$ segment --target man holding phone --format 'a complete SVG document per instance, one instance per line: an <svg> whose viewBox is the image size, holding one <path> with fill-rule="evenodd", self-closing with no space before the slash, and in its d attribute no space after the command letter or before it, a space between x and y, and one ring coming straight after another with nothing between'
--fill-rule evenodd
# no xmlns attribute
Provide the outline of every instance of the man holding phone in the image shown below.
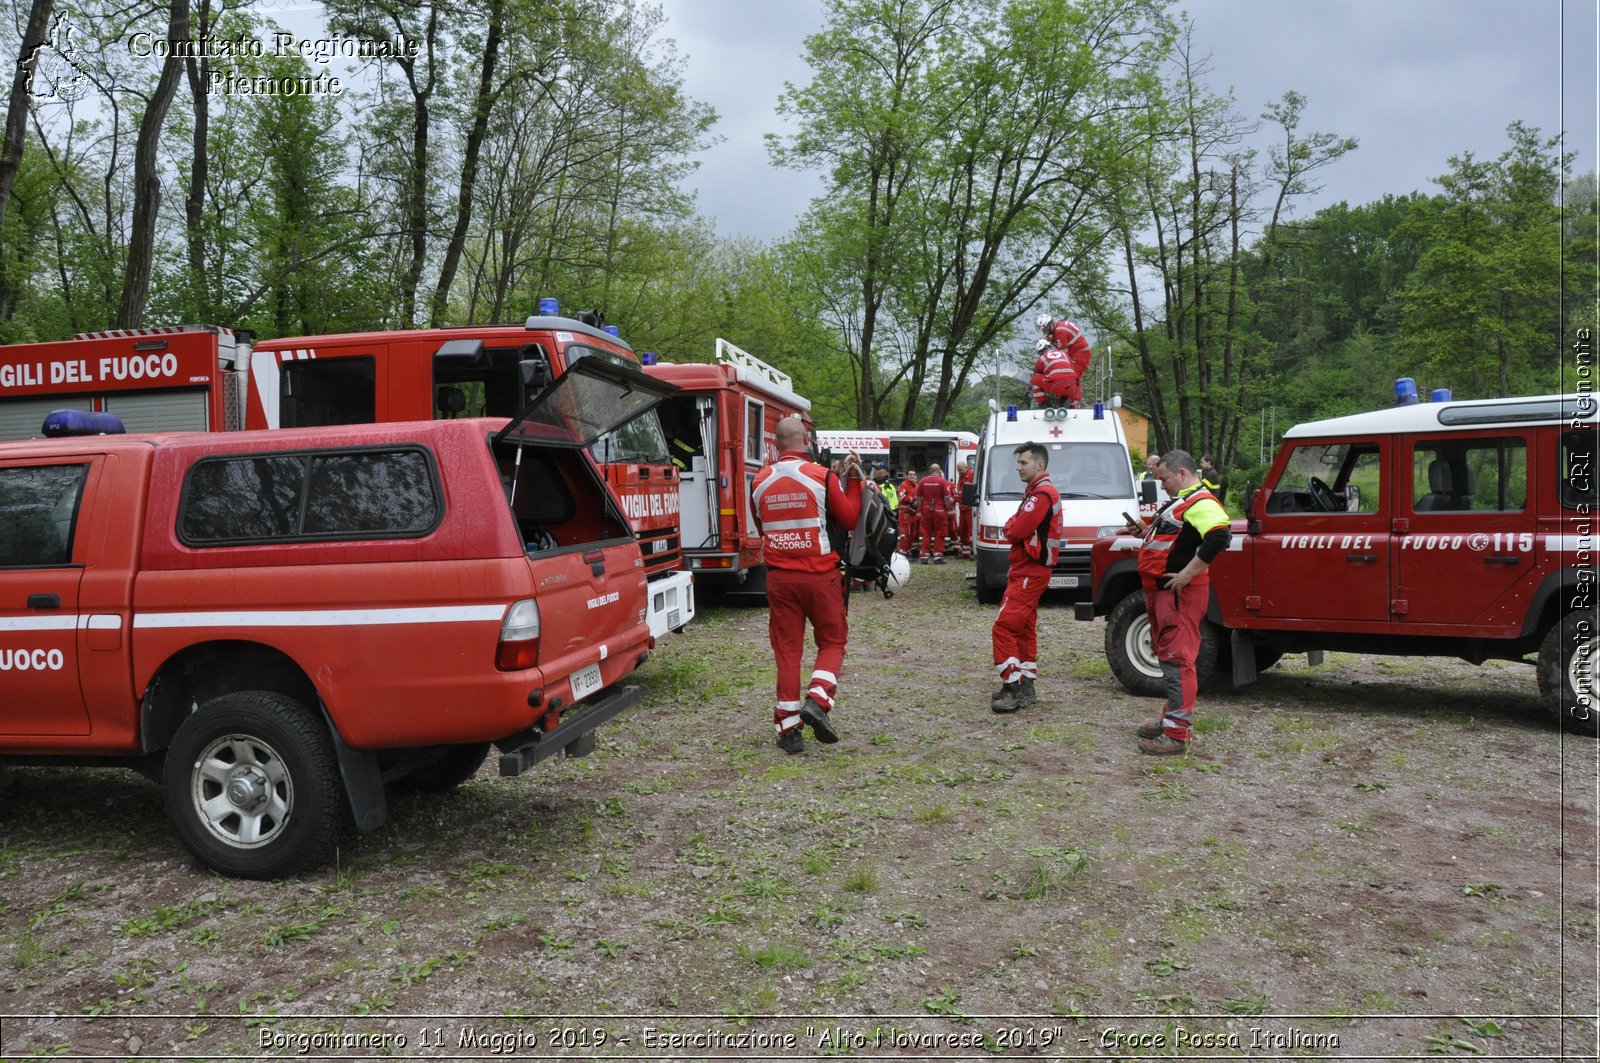
<svg viewBox="0 0 1600 1063"><path fill-rule="evenodd" d="M1201 484L1197 463L1187 451L1173 450L1162 457L1156 474L1172 500L1149 524L1130 518L1129 528L1144 536L1137 564L1145 584L1153 647L1161 664L1167 695L1166 713L1160 722L1137 727L1139 750L1150 755L1171 755L1185 753L1192 735L1193 711L1198 685L1195 662L1200 646L1199 626L1209 602L1209 563L1228 547L1231 537L1228 517L1215 496Z"/></svg>

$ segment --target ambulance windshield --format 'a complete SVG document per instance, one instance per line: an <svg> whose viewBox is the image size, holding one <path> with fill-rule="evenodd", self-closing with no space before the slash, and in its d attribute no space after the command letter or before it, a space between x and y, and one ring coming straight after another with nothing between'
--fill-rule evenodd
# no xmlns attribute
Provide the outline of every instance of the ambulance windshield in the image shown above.
<svg viewBox="0 0 1600 1063"><path fill-rule="evenodd" d="M1124 449L1116 443L1046 443L1049 450L1048 472L1062 499L1127 499L1135 496L1131 470ZM986 497L997 500L1022 500L1026 488L1016 470L1017 445L994 445L989 449Z"/></svg>

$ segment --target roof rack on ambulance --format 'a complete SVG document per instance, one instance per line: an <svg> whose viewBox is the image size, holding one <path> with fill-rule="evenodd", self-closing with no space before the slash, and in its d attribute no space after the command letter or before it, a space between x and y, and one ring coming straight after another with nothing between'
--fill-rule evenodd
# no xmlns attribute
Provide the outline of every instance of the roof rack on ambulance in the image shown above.
<svg viewBox="0 0 1600 1063"><path fill-rule="evenodd" d="M716 358L719 363L731 364L764 377L773 384L787 391L793 391L793 382L791 377L755 356L721 338L716 338Z"/></svg>

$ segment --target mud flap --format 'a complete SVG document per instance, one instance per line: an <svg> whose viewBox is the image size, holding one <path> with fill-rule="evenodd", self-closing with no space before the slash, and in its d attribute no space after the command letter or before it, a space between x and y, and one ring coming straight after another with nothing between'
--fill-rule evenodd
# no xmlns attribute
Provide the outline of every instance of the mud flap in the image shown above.
<svg viewBox="0 0 1600 1063"><path fill-rule="evenodd" d="M1238 630L1231 630L1230 635L1232 676L1233 687L1238 688L1254 683L1258 677L1256 665L1255 643L1247 634Z"/></svg>
<svg viewBox="0 0 1600 1063"><path fill-rule="evenodd" d="M387 820L386 799L376 751L359 751L348 747L327 712L322 706L322 713L331 737L354 824L360 833L369 833L383 826Z"/></svg>

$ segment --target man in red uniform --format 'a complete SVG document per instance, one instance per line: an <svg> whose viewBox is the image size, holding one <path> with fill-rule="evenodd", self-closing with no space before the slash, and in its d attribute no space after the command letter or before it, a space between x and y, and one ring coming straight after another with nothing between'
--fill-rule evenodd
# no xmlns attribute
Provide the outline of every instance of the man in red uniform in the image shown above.
<svg viewBox="0 0 1600 1063"><path fill-rule="evenodd" d="M828 532L830 518L840 527L853 529L861 513L862 471L859 456L852 451L845 460L845 482L805 456L805 429L799 417L781 419L773 434L780 458L758 473L752 487L752 502L763 537L764 561L768 568L769 636L777 666L775 722L778 746L788 755L803 751L803 725L810 725L816 738L827 745L839 738L828 717L833 707L848 635L839 553ZM804 702L800 692L800 675L806 623L810 621L817 652Z"/></svg>
<svg viewBox="0 0 1600 1063"><path fill-rule="evenodd" d="M1010 545L1008 582L992 632L994 662L1003 684L990 705L995 713L1012 713L1035 702L1037 670L1037 607L1047 586L1063 532L1060 497L1047 472L1048 452L1043 444L1025 442L1016 449L1016 468L1020 479L1027 485L1023 503L1004 526L1003 535Z"/></svg>
<svg viewBox="0 0 1600 1063"><path fill-rule="evenodd" d="M973 482L975 477L974 459L970 457L961 466L956 485L957 507L954 511L956 522L955 537L959 547L960 555L963 559L971 559L973 555L972 534L972 508L960 504L960 498L966 484Z"/></svg>
<svg viewBox="0 0 1600 1063"><path fill-rule="evenodd" d="M900 504L899 517L900 538L899 543L899 551L909 559L917 544L919 529L917 490L918 476L916 469L909 469L898 490Z"/></svg>
<svg viewBox="0 0 1600 1063"><path fill-rule="evenodd" d="M1075 405L1071 397L1075 394L1082 394L1076 370L1069 355L1053 347L1049 339L1040 339L1037 345L1038 355L1030 381L1030 385L1034 408Z"/></svg>
<svg viewBox="0 0 1600 1063"><path fill-rule="evenodd" d="M919 482L916 489L919 512L919 519L922 529L921 564L928 564L931 558L933 564L941 565L945 563L943 555L949 523L949 512L950 484L937 464L932 464Z"/></svg>
<svg viewBox="0 0 1600 1063"><path fill-rule="evenodd" d="M1185 753L1192 734L1192 720L1198 685L1195 662L1200 646L1199 626L1209 601L1209 563L1229 546L1231 535L1228 517L1219 502L1201 483L1197 463L1187 451L1173 450L1162 457L1157 473L1172 499L1148 527L1141 522L1134 527L1145 535L1138 566L1142 577L1155 576L1156 590L1145 597L1153 608L1150 615L1152 643L1161 664L1167 695L1167 708L1161 721L1137 727L1139 751L1156 756Z"/></svg>
<svg viewBox="0 0 1600 1063"><path fill-rule="evenodd" d="M1076 407L1082 404L1081 386L1092 360L1092 350L1082 329L1069 321L1055 319L1047 313L1041 313L1036 319L1036 324L1055 350L1064 354L1071 369L1071 382L1062 374L1061 386L1070 405Z"/></svg>

